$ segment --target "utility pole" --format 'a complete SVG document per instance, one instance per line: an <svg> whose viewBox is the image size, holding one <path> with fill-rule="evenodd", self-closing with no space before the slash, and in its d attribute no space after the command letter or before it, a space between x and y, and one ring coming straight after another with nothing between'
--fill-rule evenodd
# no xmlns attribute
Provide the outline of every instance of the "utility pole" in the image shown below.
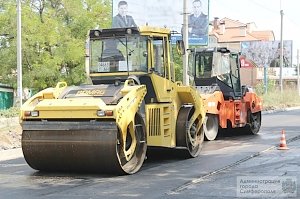
<svg viewBox="0 0 300 199"><path fill-rule="evenodd" d="M297 82L298 94L300 97L300 72L299 69L300 71L299 60L299 49L297 49Z"/></svg>
<svg viewBox="0 0 300 199"><path fill-rule="evenodd" d="M183 0L183 36L184 48L185 46L184 52L185 52L183 56L183 85L189 85L189 80L187 71L188 69L188 54L187 49L189 48L188 37L188 19L187 4L187 0Z"/></svg>
<svg viewBox="0 0 300 199"><path fill-rule="evenodd" d="M22 105L22 84L22 58L21 41L21 0L17 0L17 98L20 108Z"/></svg>
<svg viewBox="0 0 300 199"><path fill-rule="evenodd" d="M86 77L88 82L90 76L89 67L90 67L89 64L89 60L90 56L89 51L90 40L88 39L86 39L85 46L85 63ZM89 34L88 32L87 37Z"/></svg>
<svg viewBox="0 0 300 199"><path fill-rule="evenodd" d="M268 71L267 64L264 64L264 94L267 94L268 89L268 85L267 72Z"/></svg>
<svg viewBox="0 0 300 199"><path fill-rule="evenodd" d="M282 75L283 65L283 13L284 15L283 10L280 11L281 19L281 27L280 42L280 91L282 95L283 92L283 79Z"/></svg>

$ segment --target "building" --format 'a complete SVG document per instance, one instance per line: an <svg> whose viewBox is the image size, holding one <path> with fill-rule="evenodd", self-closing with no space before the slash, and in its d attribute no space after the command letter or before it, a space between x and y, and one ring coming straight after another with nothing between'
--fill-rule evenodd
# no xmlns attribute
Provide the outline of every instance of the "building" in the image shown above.
<svg viewBox="0 0 300 199"><path fill-rule="evenodd" d="M247 23L243 23L237 20L234 20L227 18L220 19L216 16L211 23L209 36L210 46L213 47L226 47L234 50L241 51L241 42L248 41L274 41L275 39L274 32L271 30L257 30L257 25L253 22Z"/></svg>

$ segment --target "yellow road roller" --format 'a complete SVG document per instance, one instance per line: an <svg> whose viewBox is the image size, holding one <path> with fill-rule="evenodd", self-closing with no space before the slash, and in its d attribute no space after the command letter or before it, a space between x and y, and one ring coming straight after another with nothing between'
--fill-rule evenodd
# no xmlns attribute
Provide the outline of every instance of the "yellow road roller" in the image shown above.
<svg viewBox="0 0 300 199"><path fill-rule="evenodd" d="M29 166L36 170L47 171L82 172L124 174L133 174L140 169L145 159L147 147L166 148L177 148L185 151L188 157L196 157L200 153L204 137L202 126L205 115L202 99L195 88L183 85L175 79L174 67L171 63L170 42L170 29L145 26L137 28L119 28L96 30L89 31L89 66L88 75L92 80L92 85L69 86L64 82L59 82L55 87L42 90L25 102L21 109L22 143L23 154Z"/></svg>

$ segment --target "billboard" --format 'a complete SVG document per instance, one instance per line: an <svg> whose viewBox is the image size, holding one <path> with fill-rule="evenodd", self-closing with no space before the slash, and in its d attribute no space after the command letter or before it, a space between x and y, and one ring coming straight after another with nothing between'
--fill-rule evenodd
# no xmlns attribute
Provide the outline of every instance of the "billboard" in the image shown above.
<svg viewBox="0 0 300 199"><path fill-rule="evenodd" d="M260 67L280 67L280 41L252 41L248 42L242 42L241 45L241 52L246 58L256 62L254 63ZM286 40L284 41L283 42L283 67L292 67L292 44L293 44L292 40Z"/></svg>
<svg viewBox="0 0 300 199"><path fill-rule="evenodd" d="M170 29L176 33L172 38L173 43L174 41L182 38L181 37L183 20L183 0L125 0L127 1L119 0L113 0L113 12L112 27L128 27L148 25L151 26L166 27ZM189 20L188 31L189 29L189 43L192 45L207 45L208 43L209 10L209 0L187 0Z"/></svg>

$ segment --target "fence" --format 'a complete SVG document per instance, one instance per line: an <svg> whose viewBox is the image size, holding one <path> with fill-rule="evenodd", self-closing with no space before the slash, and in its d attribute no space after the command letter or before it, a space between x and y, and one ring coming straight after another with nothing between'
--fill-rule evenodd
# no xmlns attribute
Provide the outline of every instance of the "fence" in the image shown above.
<svg viewBox="0 0 300 199"><path fill-rule="evenodd" d="M0 110L8 109L9 108L13 106L14 100L14 91L12 87L5 85L1 85L0 83Z"/></svg>

